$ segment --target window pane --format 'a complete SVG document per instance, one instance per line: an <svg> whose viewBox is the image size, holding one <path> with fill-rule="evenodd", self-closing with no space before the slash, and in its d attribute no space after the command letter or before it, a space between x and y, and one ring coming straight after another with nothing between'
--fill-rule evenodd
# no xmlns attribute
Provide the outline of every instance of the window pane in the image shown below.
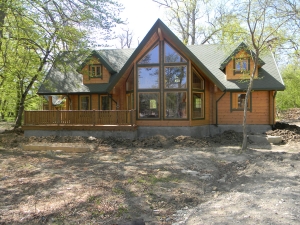
<svg viewBox="0 0 300 225"><path fill-rule="evenodd" d="M139 64L150 64L159 63L159 47L158 45L156 46L145 55L138 63Z"/></svg>
<svg viewBox="0 0 300 225"><path fill-rule="evenodd" d="M193 89L204 89L204 81L194 70L193 73L193 81L192 85Z"/></svg>
<svg viewBox="0 0 300 225"><path fill-rule="evenodd" d="M81 96L80 99L80 110L89 110L90 103L89 100L89 96Z"/></svg>
<svg viewBox="0 0 300 225"><path fill-rule="evenodd" d="M104 110L110 110L110 100L108 96L101 96L101 108L99 109Z"/></svg>
<svg viewBox="0 0 300 225"><path fill-rule="evenodd" d="M235 71L238 72L244 72L248 70L249 70L248 67L248 59L236 59L235 62Z"/></svg>
<svg viewBox="0 0 300 225"><path fill-rule="evenodd" d="M159 104L159 94L157 93L139 93L139 118L159 118L159 112L158 108Z"/></svg>
<svg viewBox="0 0 300 225"><path fill-rule="evenodd" d="M168 44L165 41L165 62L175 63L178 62L186 62L186 60L176 51Z"/></svg>
<svg viewBox="0 0 300 225"><path fill-rule="evenodd" d="M141 68L138 68L138 88L141 89L154 89L159 88L159 68L157 67L145 67Z"/></svg>
<svg viewBox="0 0 300 225"><path fill-rule="evenodd" d="M242 109L244 109L245 101L246 94L242 93L232 93L232 109L244 110ZM247 107L249 110L250 106L250 98L249 96L248 101Z"/></svg>
<svg viewBox="0 0 300 225"><path fill-rule="evenodd" d="M100 77L101 75L101 67L99 66L96 67L97 71L96 76Z"/></svg>
<svg viewBox="0 0 300 225"><path fill-rule="evenodd" d="M202 93L193 93L193 110L192 114L193 118L203 118L204 116L204 94Z"/></svg>
<svg viewBox="0 0 300 225"><path fill-rule="evenodd" d="M180 119L187 118L186 97L186 92L168 92L170 93L166 93L166 95L165 100L166 98L165 107L165 118L170 119Z"/></svg>
<svg viewBox="0 0 300 225"><path fill-rule="evenodd" d="M238 103L238 108L243 108L245 104L245 100L246 94L239 94L237 95Z"/></svg>
<svg viewBox="0 0 300 225"><path fill-rule="evenodd" d="M187 71L186 66L178 66L176 67L165 67L165 88L186 88L186 80L187 74L186 76Z"/></svg>

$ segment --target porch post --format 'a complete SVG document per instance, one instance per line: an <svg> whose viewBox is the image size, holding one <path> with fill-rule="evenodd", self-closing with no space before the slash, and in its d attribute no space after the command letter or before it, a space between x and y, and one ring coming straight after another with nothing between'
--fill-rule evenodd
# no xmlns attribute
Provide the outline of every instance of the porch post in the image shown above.
<svg viewBox="0 0 300 225"><path fill-rule="evenodd" d="M23 124L26 125L27 121L27 112L28 111L24 110L24 120Z"/></svg>
<svg viewBox="0 0 300 225"><path fill-rule="evenodd" d="M57 121L58 127L60 124L60 113L58 109L57 110Z"/></svg>
<svg viewBox="0 0 300 225"><path fill-rule="evenodd" d="M130 116L131 122L131 126L133 126L133 114L134 116L133 110L130 110Z"/></svg>
<svg viewBox="0 0 300 225"><path fill-rule="evenodd" d="M96 122L96 112L94 108L93 110L93 126L95 126Z"/></svg>

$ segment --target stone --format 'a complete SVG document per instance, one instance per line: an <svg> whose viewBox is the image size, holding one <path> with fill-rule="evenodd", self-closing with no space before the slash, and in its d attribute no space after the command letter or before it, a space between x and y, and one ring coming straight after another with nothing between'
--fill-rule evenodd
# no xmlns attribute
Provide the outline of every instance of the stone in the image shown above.
<svg viewBox="0 0 300 225"><path fill-rule="evenodd" d="M96 140L96 138L92 136L90 136L89 135L88 140L92 141Z"/></svg>
<svg viewBox="0 0 300 225"><path fill-rule="evenodd" d="M274 144L278 144L282 143L283 139L281 136L268 136L267 138L268 142Z"/></svg>

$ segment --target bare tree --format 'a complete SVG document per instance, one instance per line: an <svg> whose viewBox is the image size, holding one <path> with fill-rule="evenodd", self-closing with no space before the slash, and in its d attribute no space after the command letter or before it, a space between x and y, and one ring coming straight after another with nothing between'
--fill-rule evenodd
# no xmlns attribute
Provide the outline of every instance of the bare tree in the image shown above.
<svg viewBox="0 0 300 225"><path fill-rule="evenodd" d="M122 29L123 31L123 33L118 35L117 38L119 39L120 43L120 45L121 49L126 48L124 47L129 48L130 48L132 43L133 35L133 31L129 31L131 30L128 28L124 29Z"/></svg>
<svg viewBox="0 0 300 225"><path fill-rule="evenodd" d="M197 0L152 0L155 2L161 7L165 7L169 12L167 15L167 19L176 32L180 35L182 40L185 45L189 44L193 45L198 43L200 44L204 44L208 42L214 42L214 36L221 31L223 26L230 21L228 17L227 8L225 5L227 3L218 2L210 0L211 1Z"/></svg>
<svg viewBox="0 0 300 225"><path fill-rule="evenodd" d="M285 42L285 38L283 34L285 34L287 29L291 28L289 24L296 14L280 10L281 5L288 7L284 4L284 0L240 0L234 3L236 12L235 15L240 21L240 26L244 27L244 33L237 34L242 37L248 44L252 60L255 62L251 72L245 98L245 102L248 102L249 97L253 87L254 77L259 64L259 57L269 50L270 44L274 49L281 43ZM242 150L247 149L247 104L244 104L243 125L243 137Z"/></svg>

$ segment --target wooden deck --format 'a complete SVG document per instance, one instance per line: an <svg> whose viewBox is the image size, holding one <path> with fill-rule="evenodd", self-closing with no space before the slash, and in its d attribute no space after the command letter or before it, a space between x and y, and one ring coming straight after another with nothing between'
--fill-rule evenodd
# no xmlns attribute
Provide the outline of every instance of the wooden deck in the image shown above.
<svg viewBox="0 0 300 225"><path fill-rule="evenodd" d="M43 111L24 111L24 122L22 126L24 130L87 130L132 130L136 129L136 119L135 110L87 110L89 111L81 110L47 110Z"/></svg>

